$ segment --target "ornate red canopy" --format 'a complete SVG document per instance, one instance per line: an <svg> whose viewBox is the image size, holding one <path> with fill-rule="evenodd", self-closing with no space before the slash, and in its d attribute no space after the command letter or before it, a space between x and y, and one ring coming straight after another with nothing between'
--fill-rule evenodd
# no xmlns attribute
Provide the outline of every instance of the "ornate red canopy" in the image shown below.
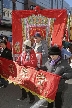
<svg viewBox="0 0 72 108"><path fill-rule="evenodd" d="M40 9L37 5L35 9L36 10L17 10L12 12L12 26L13 40L13 53L16 54L20 54L22 50L22 34L25 34L25 32L23 32L22 24L22 20L21 19L25 18L26 21L26 18L32 15L33 15L37 16L35 15L40 15L44 16L48 18L55 18L54 22L54 26L52 36L52 43L53 45L56 44L61 47L62 45L62 39L64 32L65 27L67 19L67 11L64 9L51 9L47 10L49 9L40 10ZM46 29L42 28L44 32L43 34L45 35L45 30ZM24 28L26 23L23 25ZM19 50L14 50L17 48ZM36 29L39 31L39 28ZM33 29L33 31L32 34L34 31ZM30 33L29 35L31 35Z"/></svg>

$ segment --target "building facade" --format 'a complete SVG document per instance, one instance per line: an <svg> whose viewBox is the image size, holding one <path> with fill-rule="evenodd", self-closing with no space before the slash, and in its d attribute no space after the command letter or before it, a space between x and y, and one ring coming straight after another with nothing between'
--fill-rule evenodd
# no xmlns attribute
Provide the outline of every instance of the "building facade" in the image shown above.
<svg viewBox="0 0 72 108"><path fill-rule="evenodd" d="M16 0L15 5L15 9L17 10L32 9L37 5L40 6L41 9L47 8L48 9L61 9L62 8L67 10L67 13L72 13L72 9L67 2L64 1L66 0ZM0 18L2 18L2 23L4 23L4 22L9 24L13 21L11 21L12 13L13 5L12 0L0 0Z"/></svg>
<svg viewBox="0 0 72 108"><path fill-rule="evenodd" d="M44 7L42 8L52 9L50 8L55 9L62 9L62 8L67 10L67 13L69 13L70 9L70 7L68 3L64 0L28 0L31 2L36 3L34 4Z"/></svg>
<svg viewBox="0 0 72 108"><path fill-rule="evenodd" d="M41 9L45 8L49 9L53 8L54 9L59 9L63 8L67 10L67 14L68 13L72 10L71 9L68 3L66 2L64 1L66 0L16 0L15 5L15 9L18 10L30 9L33 7L31 6L36 6L37 5L41 7ZM3 19L10 20L11 18L11 17L13 6L12 0L0 0L0 6L1 4L0 9L0 16L3 16ZM3 10L3 15L2 13Z"/></svg>
<svg viewBox="0 0 72 108"><path fill-rule="evenodd" d="M7 20L11 19L12 12L13 6L12 0L3 0L3 19L7 19ZM24 8L24 0L17 0L15 3L15 9L18 10L23 10Z"/></svg>

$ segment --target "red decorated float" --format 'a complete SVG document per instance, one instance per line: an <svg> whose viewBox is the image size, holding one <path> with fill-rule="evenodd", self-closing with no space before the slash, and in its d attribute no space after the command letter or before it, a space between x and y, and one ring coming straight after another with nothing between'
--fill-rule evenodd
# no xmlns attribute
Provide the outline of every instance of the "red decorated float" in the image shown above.
<svg viewBox="0 0 72 108"><path fill-rule="evenodd" d="M16 57L17 56L22 52L22 46L23 40L24 42L26 38L31 38L29 37L34 36L35 32L40 32L44 39L45 38L48 43L51 37L52 39L52 45L57 44L60 48L62 45L62 39L64 32L65 27L67 18L67 14L66 10L62 9L56 10L58 9L50 10L47 9L41 10L38 6L34 9L36 10L21 10L17 11L17 10L12 12L12 27L13 45L13 53ZM57 91L60 78L60 76L52 74L52 73L41 71L43 70L37 71L33 68L29 67L26 69L25 67L21 66L20 66L14 62L0 57L0 69L1 73L0 74L6 79L10 82L12 82L21 86L27 90L40 97L40 98L44 98L48 100L49 102L53 102L55 98L56 93Z"/></svg>

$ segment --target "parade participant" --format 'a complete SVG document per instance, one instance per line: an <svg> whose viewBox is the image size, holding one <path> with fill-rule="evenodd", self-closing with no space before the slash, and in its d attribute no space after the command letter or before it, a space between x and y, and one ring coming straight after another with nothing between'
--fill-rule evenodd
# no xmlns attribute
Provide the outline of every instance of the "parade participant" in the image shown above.
<svg viewBox="0 0 72 108"><path fill-rule="evenodd" d="M0 57L7 58L5 59L12 60L12 55L11 50L10 50L6 47L7 43L5 40L1 40L0 43L1 48L1 52ZM2 85L1 83L0 87L5 87L3 88L7 87L8 83L7 80L6 82L4 78L0 78Z"/></svg>
<svg viewBox="0 0 72 108"><path fill-rule="evenodd" d="M48 59L48 60L45 64L45 65L41 67L42 70L50 72L54 74L60 75L61 77L58 88L55 99L55 104L55 108L62 108L62 93L64 92L65 86L65 81L71 78L72 78L72 70L70 66L67 61L67 60L62 59L61 54L61 49L60 51L59 47L55 46L53 46L49 48L49 53L50 59ZM54 103L52 102L53 103L48 103L48 107L46 108L53 108L54 104L53 106Z"/></svg>
<svg viewBox="0 0 72 108"><path fill-rule="evenodd" d="M72 54L70 50L70 46L67 47L69 48L64 48L63 46L61 50L61 54L63 58L64 59L70 59L68 58L72 57Z"/></svg>
<svg viewBox="0 0 72 108"><path fill-rule="evenodd" d="M7 48L11 50L12 49L11 46L10 42L8 41L8 37L7 36L3 36L3 41L4 39L7 43Z"/></svg>
<svg viewBox="0 0 72 108"><path fill-rule="evenodd" d="M37 60L36 55L34 51L31 47L31 41L30 40L26 40L23 44L23 50L22 54L18 57L17 62L18 64L25 67L26 69L28 66L36 68L37 64ZM23 99L27 98L27 93L23 87L22 90L22 98L21 96L20 100L25 100ZM29 98L30 98L30 102L28 103L33 103L35 100L34 94L33 96L31 92L28 92Z"/></svg>
<svg viewBox="0 0 72 108"><path fill-rule="evenodd" d="M34 49L35 53L41 53L42 55L42 64L44 64L48 59L48 46L46 40L42 39L42 37L39 32L36 32L34 36L35 44L34 45Z"/></svg>
<svg viewBox="0 0 72 108"><path fill-rule="evenodd" d="M70 42L68 42L66 36L64 36L62 42L62 44L65 49L69 47L68 46L70 45Z"/></svg>
<svg viewBox="0 0 72 108"><path fill-rule="evenodd" d="M67 50L70 52L71 52L72 55L72 44L71 44L69 45Z"/></svg>

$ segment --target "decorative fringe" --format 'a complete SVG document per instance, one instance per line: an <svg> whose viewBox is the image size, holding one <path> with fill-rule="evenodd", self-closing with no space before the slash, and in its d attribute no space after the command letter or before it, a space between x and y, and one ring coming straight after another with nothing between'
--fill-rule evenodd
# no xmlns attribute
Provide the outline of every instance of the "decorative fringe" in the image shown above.
<svg viewBox="0 0 72 108"><path fill-rule="evenodd" d="M50 103L54 101L54 100L49 99L42 96L32 91L21 85L17 84L14 82L8 79L7 79L1 75L2 79L3 78L7 81L8 80L10 85L12 82L15 86L18 85L20 85L18 86L22 89L23 88L27 91L25 92L29 92L29 90L32 94L37 96L41 99L45 99Z"/></svg>

